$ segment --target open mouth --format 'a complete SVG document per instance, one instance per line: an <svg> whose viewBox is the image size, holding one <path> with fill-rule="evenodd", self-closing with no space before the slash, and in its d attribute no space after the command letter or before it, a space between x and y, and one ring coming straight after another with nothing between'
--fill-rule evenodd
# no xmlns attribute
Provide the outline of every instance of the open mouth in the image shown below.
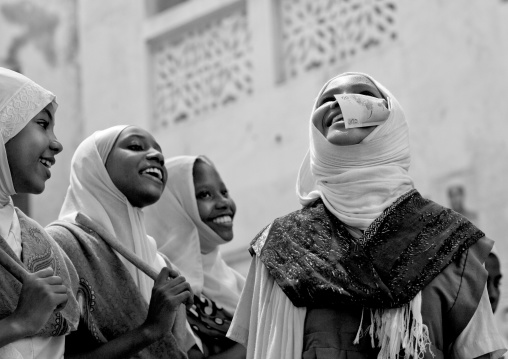
<svg viewBox="0 0 508 359"><path fill-rule="evenodd" d="M331 126L336 123L340 123L340 122L344 123L344 118L342 113L338 113L336 112L331 114L327 117L325 123L325 127L327 128Z"/></svg>
<svg viewBox="0 0 508 359"><path fill-rule="evenodd" d="M334 123L343 122L344 124L344 119L342 114L340 114L336 116L332 119L330 126L334 124Z"/></svg>
<svg viewBox="0 0 508 359"><path fill-rule="evenodd" d="M232 217L228 215L223 216L217 217L212 220L213 223L224 225L225 224L231 224L232 222Z"/></svg>
<svg viewBox="0 0 508 359"><path fill-rule="evenodd" d="M162 182L163 180L163 176L162 171L158 168L154 167L150 167L146 169L142 171L141 170L141 174L145 174L153 177L157 179Z"/></svg>
<svg viewBox="0 0 508 359"><path fill-rule="evenodd" d="M48 160L43 158L39 158L39 162L47 168L49 169L51 168L53 163L52 162Z"/></svg>

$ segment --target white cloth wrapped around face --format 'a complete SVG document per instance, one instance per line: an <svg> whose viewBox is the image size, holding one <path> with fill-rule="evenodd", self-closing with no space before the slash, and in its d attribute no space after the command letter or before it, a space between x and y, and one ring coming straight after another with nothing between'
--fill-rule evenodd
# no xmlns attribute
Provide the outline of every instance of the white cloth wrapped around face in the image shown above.
<svg viewBox="0 0 508 359"><path fill-rule="evenodd" d="M309 150L302 163L298 175L296 191L302 205L306 206L318 198L322 199L328 209L344 223L352 227L364 230L389 206L398 198L414 188L412 179L408 173L410 162L409 132L403 109L393 95L379 83L367 75L359 73L345 73L327 82L320 91L313 108L313 113L317 108L319 98L330 82L341 76L354 75L364 76L373 82L390 105L390 113L386 121L377 127L362 141L356 145L338 146L330 143L310 120L310 141Z"/></svg>

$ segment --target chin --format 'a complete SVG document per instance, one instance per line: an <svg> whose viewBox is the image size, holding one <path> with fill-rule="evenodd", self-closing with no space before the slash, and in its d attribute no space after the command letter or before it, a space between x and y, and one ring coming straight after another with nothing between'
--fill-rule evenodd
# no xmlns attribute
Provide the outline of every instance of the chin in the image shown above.
<svg viewBox="0 0 508 359"><path fill-rule="evenodd" d="M340 131L330 131L326 137L329 143L338 146L346 146L355 145L361 143L373 130L376 126L371 126L373 127L354 128L344 132Z"/></svg>
<svg viewBox="0 0 508 359"><path fill-rule="evenodd" d="M30 191L27 191L27 193L29 193L37 195L42 193L45 189L45 183L41 184L43 185L36 185L32 187Z"/></svg>
<svg viewBox="0 0 508 359"><path fill-rule="evenodd" d="M232 232L222 233L218 233L221 238L222 239L227 242L230 242L233 238L233 232L231 231Z"/></svg>

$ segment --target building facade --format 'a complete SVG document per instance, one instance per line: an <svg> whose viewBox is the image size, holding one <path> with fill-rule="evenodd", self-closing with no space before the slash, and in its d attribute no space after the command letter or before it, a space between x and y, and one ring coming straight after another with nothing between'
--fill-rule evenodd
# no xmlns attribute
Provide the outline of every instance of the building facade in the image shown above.
<svg viewBox="0 0 508 359"><path fill-rule="evenodd" d="M308 147L308 121L314 98L324 82L333 75L346 71L366 72L384 84L397 98L405 110L411 133L412 157L411 174L421 194L447 206L451 205L450 188L462 187L461 205L472 219L496 244L502 267L508 272L508 194L506 177L508 173L508 100L508 1L496 0L428 0L144 0L47 0L42 4L34 0L0 0L0 59L6 66L17 66L27 75L56 93L59 104L56 131L64 146L44 193L30 198L30 210L33 217L45 225L56 218L67 187L70 159L79 142L94 131L118 124L136 124L153 132L167 156L187 154L206 154L216 164L238 207L235 223L235 239L224 247L225 259L245 274L249 265L248 245L253 236L274 218L300 208L294 191L297 172ZM502 288L502 299L496 314L500 323L508 323L508 289ZM508 338L508 327L502 328Z"/></svg>

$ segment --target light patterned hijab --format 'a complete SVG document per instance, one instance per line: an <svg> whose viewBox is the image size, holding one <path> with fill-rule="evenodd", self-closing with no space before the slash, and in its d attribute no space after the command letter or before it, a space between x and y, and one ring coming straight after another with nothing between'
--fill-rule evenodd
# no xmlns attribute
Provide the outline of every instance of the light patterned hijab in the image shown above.
<svg viewBox="0 0 508 359"><path fill-rule="evenodd" d="M114 235L127 248L135 253L159 272L165 266L165 262L157 252L156 244L153 238L146 235L142 209L132 206L124 194L113 183L105 167L106 160L121 132L128 126L123 125L112 127L102 131L98 131L87 138L78 146L71 162L70 184L58 219L74 222L77 212L82 212L101 225ZM154 281L140 271L123 257L119 256L132 276L145 299L149 302Z"/></svg>
<svg viewBox="0 0 508 359"><path fill-rule="evenodd" d="M201 220L198 209L194 187L193 172L194 164L198 158L213 166L212 162L204 156L178 156L166 160L165 164L168 174L168 180L162 198L154 205L147 208L146 217L148 231L156 240L160 251L167 256L179 269L191 285L194 292L198 294L202 293L224 308L229 314L234 314L245 280L243 276L225 263L219 250L219 245L227 243L223 239Z"/></svg>
<svg viewBox="0 0 508 359"><path fill-rule="evenodd" d="M4 207L11 201L10 196L16 193L13 185L10 171L7 160L5 145L8 141L20 132L32 118L45 108L49 104L53 104L48 108L53 116L57 107L55 95L34 82L28 78L16 72L0 67L0 168L0 208Z"/></svg>
<svg viewBox="0 0 508 359"><path fill-rule="evenodd" d="M345 224L363 231L388 207L399 197L413 188L413 182L408 173L410 162L410 153L408 128L402 107L388 90L368 75L362 73L348 72L331 79L322 88L312 108L315 112L320 97L330 82L339 77L350 75L361 75L372 81L387 100L391 111L389 118L372 132L359 144L347 146L339 146L329 143L314 125L311 116L310 127L310 145L299 172L296 191L302 205L306 205L320 197L328 209Z"/></svg>

